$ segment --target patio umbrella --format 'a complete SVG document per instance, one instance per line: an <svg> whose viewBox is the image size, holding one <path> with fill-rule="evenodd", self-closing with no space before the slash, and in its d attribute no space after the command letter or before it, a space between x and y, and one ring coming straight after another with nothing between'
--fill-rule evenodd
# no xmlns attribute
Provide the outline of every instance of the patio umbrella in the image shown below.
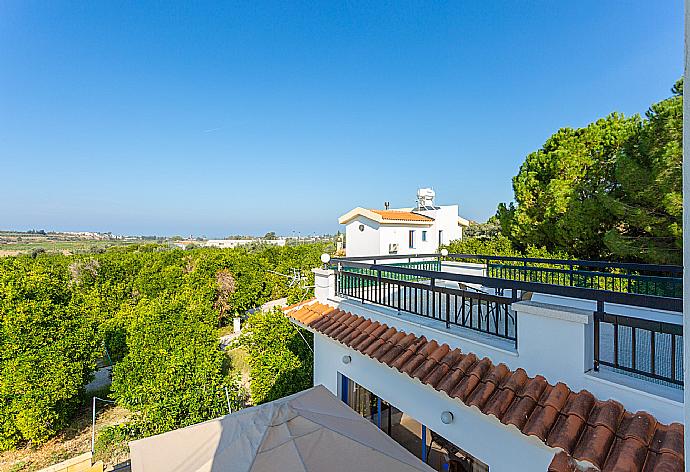
<svg viewBox="0 0 690 472"><path fill-rule="evenodd" d="M321 385L269 403L239 411L220 418L148 438L130 442L132 472L161 472L278 471L285 472L340 471L428 471L433 470L371 423L352 410Z"/></svg>

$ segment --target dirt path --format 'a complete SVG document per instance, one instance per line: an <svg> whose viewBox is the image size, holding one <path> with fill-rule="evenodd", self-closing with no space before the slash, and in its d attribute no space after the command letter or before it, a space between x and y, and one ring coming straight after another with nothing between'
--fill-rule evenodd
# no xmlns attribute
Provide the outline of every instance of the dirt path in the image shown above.
<svg viewBox="0 0 690 472"><path fill-rule="evenodd" d="M89 451L91 447L91 405L89 404L79 410L66 430L52 439L42 446L35 448L28 446L0 453L0 472L28 472L37 470ZM129 416L129 412L123 408L115 406L106 406L99 409L97 419L97 431L105 427L125 422ZM121 458L112 458L112 462L119 463ZM110 466L115 464L105 464Z"/></svg>

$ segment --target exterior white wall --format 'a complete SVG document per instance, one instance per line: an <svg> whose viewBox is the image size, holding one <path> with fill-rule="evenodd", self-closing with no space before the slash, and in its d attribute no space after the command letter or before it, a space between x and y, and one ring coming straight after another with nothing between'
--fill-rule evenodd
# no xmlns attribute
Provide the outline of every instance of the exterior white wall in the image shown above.
<svg viewBox="0 0 690 472"><path fill-rule="evenodd" d="M518 350L509 342L499 340L459 327L445 328L444 324L434 320L422 319L418 316L386 309L373 305L363 305L359 302L345 301L336 298L329 300L331 304L340 303L341 309L381 322L400 330L448 344L452 348L458 348L465 352L472 352L480 358L487 357L495 364L504 363L513 370L523 368L531 377L542 375L551 383L564 382L573 391L586 389L602 400L614 399L620 402L630 411L648 411L664 422L683 422L682 392L676 389L647 382L623 374L598 373L590 372L593 364L592 341L593 331L591 321L592 312L587 313L575 311L568 307L545 306L532 302L519 302L514 305L518 311Z"/></svg>
<svg viewBox="0 0 690 472"><path fill-rule="evenodd" d="M398 225L386 224L381 226L380 230L380 241L379 254L389 254L389 244L394 243L398 243L398 250L397 254L414 254L431 253L436 252L438 246L432 238L433 231L431 226L409 225ZM409 232L414 230L414 247L409 248ZM423 230L427 232L427 240L423 242L422 237Z"/></svg>
<svg viewBox="0 0 690 472"><path fill-rule="evenodd" d="M492 472L546 470L556 451L548 447L536 438L523 435L516 427L502 425L495 417L485 415L475 407L470 407L396 370L346 347L322 335L316 334L314 338L314 385L322 384L334 394L339 395L338 376L339 372L381 397L429 428L451 441L489 466ZM440 417L443 411L453 412L454 420L449 426L442 423ZM344 355L351 355L351 362L345 365L341 360Z"/></svg>
<svg viewBox="0 0 690 472"><path fill-rule="evenodd" d="M389 255L389 244L398 243L398 255L432 253L437 252L439 244L447 244L453 240L462 239L462 228L458 223L458 205L443 206L436 210L419 211L419 213L435 219L429 225L397 223L379 223L360 216L346 225L346 257L385 255ZM415 232L413 249L409 247L409 231ZM426 241L422 240L422 231L427 231ZM439 241L439 230L442 230L442 241ZM360 224L365 226L364 232L359 230Z"/></svg>
<svg viewBox="0 0 690 472"><path fill-rule="evenodd" d="M380 246L380 224L365 217L358 217L347 224L345 232L346 236L346 255L350 257L359 256L378 255ZM362 232L359 230L361 224L364 228Z"/></svg>
<svg viewBox="0 0 690 472"><path fill-rule="evenodd" d="M442 206L435 210L420 211L419 213L434 218L434 224L432 228L434 233L433 238L435 245L435 249L441 244L448 244L450 241L462 238L462 229L458 222L458 213L459 209L458 205L449 205L447 206ZM443 230L442 241L439 241L438 231Z"/></svg>
<svg viewBox="0 0 690 472"><path fill-rule="evenodd" d="M656 384L613 372L593 372L593 336L592 311L531 301L514 303L513 308L517 311L518 345L516 350L512 342L500 340L464 328L452 326L449 330L439 321L352 300L346 300L333 296L334 290L317 292L317 299L323 303L339 305L341 309L381 322L400 330L448 344L452 348L458 348L465 352L471 352L480 357L489 357L495 364L504 363L513 370L522 367L531 376L542 375L551 383L564 382L574 391L586 389L602 400L614 399L620 402L630 411L644 410L649 412L665 423L683 421L683 394L681 390ZM334 283L333 271L316 272L316 287Z"/></svg>

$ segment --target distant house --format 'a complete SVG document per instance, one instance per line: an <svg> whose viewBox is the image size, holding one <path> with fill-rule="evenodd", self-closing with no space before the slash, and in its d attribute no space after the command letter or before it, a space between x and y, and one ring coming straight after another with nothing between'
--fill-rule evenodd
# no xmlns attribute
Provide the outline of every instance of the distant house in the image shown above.
<svg viewBox="0 0 690 472"><path fill-rule="evenodd" d="M358 207L341 216L338 220L340 224L346 225L346 257L397 254L415 254L436 252L439 246L453 240L462 239L463 228L469 226L469 221L459 216L458 205L435 206L434 202L435 194L432 189L424 188L417 191L417 204L416 208L389 209L387 204L384 210L368 209Z"/></svg>
<svg viewBox="0 0 690 472"><path fill-rule="evenodd" d="M228 248L232 248L245 245L249 245L255 243L260 244L280 246L281 247L286 245L286 239L222 239L220 240L209 240L204 243L204 246L209 247Z"/></svg>

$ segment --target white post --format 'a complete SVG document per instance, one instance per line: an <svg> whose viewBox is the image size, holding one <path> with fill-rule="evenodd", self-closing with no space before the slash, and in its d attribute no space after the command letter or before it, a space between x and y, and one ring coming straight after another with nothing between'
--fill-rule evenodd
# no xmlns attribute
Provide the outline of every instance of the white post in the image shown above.
<svg viewBox="0 0 690 472"><path fill-rule="evenodd" d="M517 329L519 364L531 375L541 374L553 383L563 382L569 385L580 385L583 373L593 367L593 315L592 311L531 301L523 301L512 304L518 320ZM550 362L544 363L545 352L550 356Z"/></svg>
<svg viewBox="0 0 690 472"><path fill-rule="evenodd" d="M314 291L316 299L321 303L326 303L328 299L335 296L335 271L328 269L318 269L311 269L315 276L315 289Z"/></svg>
<svg viewBox="0 0 690 472"><path fill-rule="evenodd" d="M228 414L232 414L232 410L230 402L229 395L228 391L227 386L224 386L225 393L228 411Z"/></svg>
<svg viewBox="0 0 690 472"><path fill-rule="evenodd" d="M91 448L92 455L95 451L95 437L96 415L96 397L94 396L92 400L92 427Z"/></svg>
<svg viewBox="0 0 690 472"><path fill-rule="evenodd" d="M685 0L685 79L683 85L683 268L683 377L685 385L685 444L690 444L690 411L688 407L690 403L690 328L688 324L688 316L690 316L690 275L687 270L690 265L690 102L687 98L685 91L690 82L690 0ZM686 447L685 462L685 471L690 472L690 465Z"/></svg>

